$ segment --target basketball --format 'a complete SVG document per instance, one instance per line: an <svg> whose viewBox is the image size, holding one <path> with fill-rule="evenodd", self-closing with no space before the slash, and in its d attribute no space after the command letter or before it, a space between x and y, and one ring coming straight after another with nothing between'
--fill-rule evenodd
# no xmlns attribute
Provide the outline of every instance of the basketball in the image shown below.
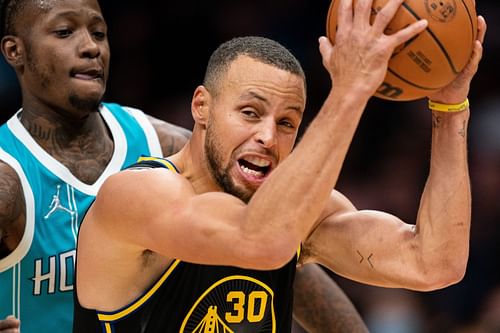
<svg viewBox="0 0 500 333"><path fill-rule="evenodd" d="M404 44L397 47L391 57L383 84L377 89L375 96L384 99L398 101L407 101L420 99L431 93L440 89L450 83L463 69L469 61L477 34L477 17L474 0L406 0L398 10L384 32L389 35L421 19L427 19L428 25L425 30ZM337 24L337 11L340 0L331 0L327 18L327 36L334 44ZM389 0L373 0L371 16L372 23L376 15ZM352 2L354 8L356 0Z"/></svg>

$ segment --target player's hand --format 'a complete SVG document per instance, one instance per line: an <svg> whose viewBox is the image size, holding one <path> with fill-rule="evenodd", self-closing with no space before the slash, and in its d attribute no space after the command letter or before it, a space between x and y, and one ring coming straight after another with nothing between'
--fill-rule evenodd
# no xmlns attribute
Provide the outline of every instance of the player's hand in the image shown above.
<svg viewBox="0 0 500 333"><path fill-rule="evenodd" d="M463 102L467 97L469 93L471 81L478 69L479 63L482 57L483 51L483 44L487 26L485 20L482 16L478 16L478 34L476 42L475 40L473 51L469 62L458 76L449 84L440 90L429 95L428 98L433 101L446 104L457 104Z"/></svg>
<svg viewBox="0 0 500 333"><path fill-rule="evenodd" d="M0 333L20 333L20 321L13 316L9 316L4 319L5 320L0 320Z"/></svg>
<svg viewBox="0 0 500 333"><path fill-rule="evenodd" d="M387 71L389 60L395 48L404 43L425 29L428 21L422 20L414 23L390 35L386 35L384 31L404 0L391 0L379 11L374 20L373 24L370 24L370 16L372 4L372 0L358 0L353 12L353 0L340 0L338 11L337 31L334 45L325 37L320 37L320 51L322 55L324 67L328 70L332 80L334 89L342 94L354 92L363 93L367 98L371 97L382 83Z"/></svg>

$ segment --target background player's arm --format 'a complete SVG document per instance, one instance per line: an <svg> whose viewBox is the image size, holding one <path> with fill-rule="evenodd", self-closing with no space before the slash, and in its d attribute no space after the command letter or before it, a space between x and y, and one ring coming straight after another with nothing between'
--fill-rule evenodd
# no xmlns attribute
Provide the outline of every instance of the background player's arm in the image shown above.
<svg viewBox="0 0 500 333"><path fill-rule="evenodd" d="M4 162L0 161L0 259L5 257L11 253L18 245L23 235L25 222L25 206L24 197L20 181L18 176L12 168Z"/></svg>
<svg viewBox="0 0 500 333"><path fill-rule="evenodd" d="M186 129L159 119L149 115L147 117L153 126L159 138L164 158L165 157L169 156L179 151L185 144L191 135L191 131Z"/></svg>
<svg viewBox="0 0 500 333"><path fill-rule="evenodd" d="M294 305L293 314L295 319L307 332L314 333L367 333L368 331L360 315L349 299L342 290L336 283L319 265L310 263L302 266L298 268L294 284Z"/></svg>

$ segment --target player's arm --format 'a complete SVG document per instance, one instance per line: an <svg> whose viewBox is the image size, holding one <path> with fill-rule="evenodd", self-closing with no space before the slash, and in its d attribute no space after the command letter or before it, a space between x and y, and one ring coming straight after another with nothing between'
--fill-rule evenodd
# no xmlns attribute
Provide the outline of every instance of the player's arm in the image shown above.
<svg viewBox="0 0 500 333"><path fill-rule="evenodd" d="M367 333L368 331L360 315L352 303L342 290L336 283L319 265L313 264L307 264L298 268L296 275L294 286L294 305L293 314L295 319L307 332L314 333Z"/></svg>
<svg viewBox="0 0 500 333"><path fill-rule="evenodd" d="M469 109L459 112L431 112L433 121L430 172L422 196L415 224L406 223L392 215L375 211L358 211L345 197L333 191L329 213L313 233L306 243L307 253L340 274L365 283L388 287L401 287L419 290L430 290L444 287L461 280L464 275L468 258L471 214L471 198L467 156L467 126L469 118ZM470 62L451 84L429 97L443 103L454 103L465 100L468 94L471 80L476 72L482 55L482 45L487 24L480 16L478 20L479 33Z"/></svg>
<svg viewBox="0 0 500 333"><path fill-rule="evenodd" d="M0 259L5 257L11 253L18 245L23 235L25 222L25 202L20 180L16 172L8 165L0 160Z"/></svg>
<svg viewBox="0 0 500 333"><path fill-rule="evenodd" d="M172 124L149 115L147 117L153 126L157 134L162 148L163 156L169 156L179 151L185 144L191 135L191 131L176 125Z"/></svg>
<svg viewBox="0 0 500 333"><path fill-rule="evenodd" d="M144 170L126 170L111 176L104 182L92 206L85 217L84 228L95 228L117 241L140 253L146 248L168 258L175 258L189 262L222 265L230 265L258 269L272 269L280 267L291 259L303 238L300 233L309 228L302 221L301 231L297 230L300 223L295 217L278 219L278 215L284 216L284 209L274 209L279 204L254 206L251 202L247 205L237 198L222 192L195 193L189 180L171 171L160 168ZM227 255L229 248L232 255ZM315 220L309 217L311 223Z"/></svg>
<svg viewBox="0 0 500 333"><path fill-rule="evenodd" d="M470 218L469 190L454 188L436 202L432 203L426 201L424 192L417 225L406 223L394 216L380 211L356 210L348 200L339 193L333 193L337 208L330 208L336 211L321 222L304 244L302 255L306 262L318 262L340 275L367 284L385 287L404 288L423 291L442 288L458 281L463 277L467 261ZM461 179L457 187L468 186ZM432 189L436 196L440 191Z"/></svg>

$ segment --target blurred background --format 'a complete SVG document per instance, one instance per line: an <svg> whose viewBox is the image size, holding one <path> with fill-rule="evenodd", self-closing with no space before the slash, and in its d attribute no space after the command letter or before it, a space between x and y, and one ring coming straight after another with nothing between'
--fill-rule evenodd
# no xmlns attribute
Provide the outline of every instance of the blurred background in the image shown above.
<svg viewBox="0 0 500 333"><path fill-rule="evenodd" d="M330 2L326 0L252 0L204 2L107 0L100 3L108 23L112 58L106 100L139 108L157 117L191 129L190 99L195 88L202 81L206 64L211 53L219 44L234 36L259 35L275 39L291 50L302 63L308 79L308 98L307 111L302 131L320 107L330 88L330 80L321 63L317 40L325 31L326 16ZM392 333L444 332L463 333L500 333L500 138L500 90L497 81L500 74L498 60L500 56L500 3L496 0L478 0L477 11L487 18L488 28L483 59L469 96L472 112L469 133L469 151L473 198L473 217L470 258L465 278L458 284L439 291L424 293L366 286L329 273L343 288L361 313L371 332ZM372 98L365 112L347 157L337 188L349 197L357 207L385 210L410 222L414 221L428 168L430 145L431 117L424 100L409 102L390 102ZM0 122L7 120L22 104L15 74L1 58L0 63ZM294 332L304 332L297 325Z"/></svg>

